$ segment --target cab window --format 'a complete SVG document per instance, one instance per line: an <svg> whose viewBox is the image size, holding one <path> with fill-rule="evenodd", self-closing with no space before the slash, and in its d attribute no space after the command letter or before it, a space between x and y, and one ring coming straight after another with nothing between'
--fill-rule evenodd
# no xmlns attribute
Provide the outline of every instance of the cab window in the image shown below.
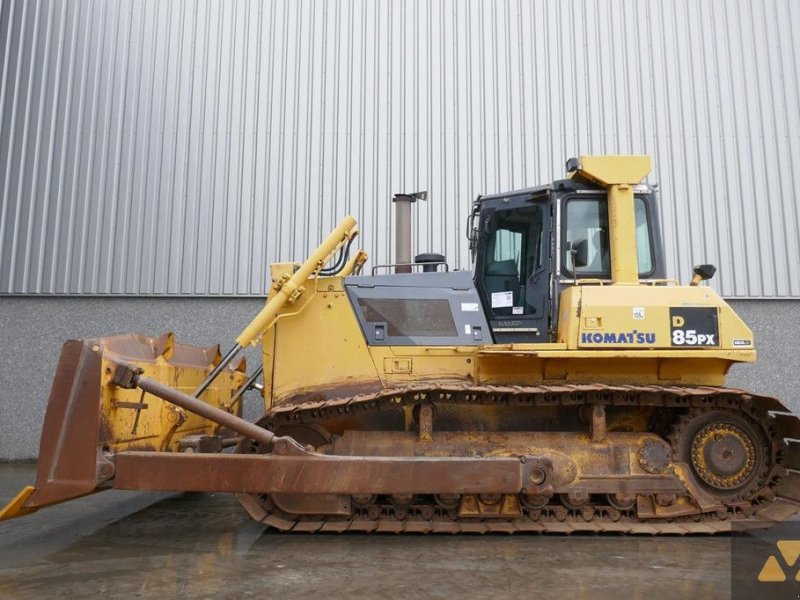
<svg viewBox="0 0 800 600"><path fill-rule="evenodd" d="M609 239L607 203L606 198L572 198L566 202L564 214L564 234L562 238L562 262L564 274L571 276L575 274L603 278L610 278L611 262ZM647 206L643 198L635 197L634 202L639 277L647 277L654 271L652 244ZM587 241L587 264L573 269L572 256L569 251L570 242L577 243L583 240Z"/></svg>

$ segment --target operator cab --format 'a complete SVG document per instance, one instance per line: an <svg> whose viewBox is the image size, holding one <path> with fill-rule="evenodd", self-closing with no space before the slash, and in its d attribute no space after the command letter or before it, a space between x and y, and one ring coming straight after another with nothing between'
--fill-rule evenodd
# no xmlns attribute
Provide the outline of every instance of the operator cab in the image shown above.
<svg viewBox="0 0 800 600"><path fill-rule="evenodd" d="M553 341L555 337L558 296L565 286L574 285L576 279L596 284L610 283L611 265L606 188L567 178L548 185L502 194L480 197L474 202L468 225L468 236L474 264L474 279L495 343L541 343ZM664 262L656 198L653 188L643 184L635 187L634 199L639 277L644 280L664 278Z"/></svg>

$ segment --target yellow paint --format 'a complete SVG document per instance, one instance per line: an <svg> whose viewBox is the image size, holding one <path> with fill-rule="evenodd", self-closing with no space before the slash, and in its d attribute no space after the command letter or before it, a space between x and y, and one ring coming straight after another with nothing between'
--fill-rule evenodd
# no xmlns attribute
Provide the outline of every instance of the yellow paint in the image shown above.
<svg viewBox="0 0 800 600"><path fill-rule="evenodd" d="M758 581L767 583L784 582L787 580L786 573L777 557L773 555L769 555L764 564L757 577ZM800 555L800 540L778 540L776 544L781 557L788 568L793 570ZM792 578L796 581L800 581L800 569ZM789 571L791 576L792 571Z"/></svg>
<svg viewBox="0 0 800 600"><path fill-rule="evenodd" d="M557 343L474 346L367 346L340 277L314 279L301 299L278 317L274 333L268 335L264 346L266 407L292 399L317 400L337 395L353 395L371 388L428 381L506 384L536 384L541 382L588 381L603 383L678 383L690 385L723 385L731 364L756 360L754 347L742 348L733 345L733 340L752 340L752 333L713 289L706 287L657 286L573 286L562 293ZM669 306L705 306L718 308L721 345L713 348L684 348L670 346ZM581 332L627 332L655 332L657 342L649 345L627 344L589 345L580 343ZM642 318L634 318L633 307L644 309Z"/></svg>
<svg viewBox="0 0 800 600"><path fill-rule="evenodd" d="M638 283L638 268L633 187L644 179L651 169L650 156L581 156L578 170L570 172L570 177L590 181L608 189L609 242L611 260L611 277L613 285L632 285Z"/></svg>
<svg viewBox="0 0 800 600"><path fill-rule="evenodd" d="M580 169L569 174L571 178L580 178L594 182L604 187L617 184L635 184L641 182L651 170L651 161L649 156L643 155L608 155L606 156L580 156Z"/></svg>
<svg viewBox="0 0 800 600"><path fill-rule="evenodd" d="M639 284L635 218L633 185L627 184L616 184L608 187L609 244L611 260L611 273L612 285L630 284Z"/></svg>
<svg viewBox="0 0 800 600"><path fill-rule="evenodd" d="M363 249L359 249L353 257L348 260L343 268L335 275L342 277L346 277L359 271L367 261L368 255Z"/></svg>
<svg viewBox="0 0 800 600"><path fill-rule="evenodd" d="M764 565L759 573L757 578L759 582L782 582L786 581L786 577L776 558L773 556L769 556Z"/></svg>
<svg viewBox="0 0 800 600"><path fill-rule="evenodd" d="M378 373L344 289L342 277L316 278L308 283L306 293L292 306L278 316L274 329L275 351L265 347L265 365L272 364L271 393L265 396L266 405L300 394L310 393L309 399L327 394L331 388L346 387L357 393L356 386L378 381Z"/></svg>
<svg viewBox="0 0 800 600"><path fill-rule="evenodd" d="M29 508L24 506L25 503L35 490L35 486L26 486L3 508L0 511L0 521L22 516L36 512L37 508Z"/></svg>
<svg viewBox="0 0 800 600"><path fill-rule="evenodd" d="M779 540L776 544L787 565L791 567L795 565L795 563L800 555L800 541L796 540Z"/></svg>
<svg viewBox="0 0 800 600"><path fill-rule="evenodd" d="M305 291L292 305L284 305L273 314L275 327L264 336L265 406L268 410L274 402L319 400L334 396L352 395L380 387L426 381L533 384L541 382L587 381L606 383L677 383L697 385L722 385L731 364L756 360L751 331L713 290L707 286L637 285L635 252L629 250L636 247L632 185L641 180L651 168L648 157L581 157L581 169L572 174L608 186L622 186L611 192L622 194L618 203L620 232L616 257L626 253L634 258L617 272L617 282L631 284L626 286L588 285L586 281L566 289L561 295L556 343L490 345L481 347L438 346L368 347L345 291L342 277L312 278L305 281ZM671 345L670 307L711 307L718 311L719 335L718 345L696 349ZM619 334L649 333L650 342L641 344L618 341L603 344L587 343L581 334ZM296 263L273 264L271 274L276 283L268 299L268 305L281 293L284 283L300 271ZM734 345L734 341L749 340L750 346Z"/></svg>
<svg viewBox="0 0 800 600"><path fill-rule="evenodd" d="M250 345L256 345L265 331L272 326L284 305L294 303L305 291L304 286L313 273L322 268L334 254L356 234L356 220L351 216L346 216L311 255L293 274L285 273L283 277L275 282L273 287L278 293L271 295L265 306L243 331L236 340L237 344L243 347Z"/></svg>
<svg viewBox="0 0 800 600"><path fill-rule="evenodd" d="M191 395L210 370L211 366L180 364L169 362L163 354L150 361L105 352L103 358L102 366L100 415L101 421L99 444L115 452L130 450L145 450L178 451L180 439L188 435L214 435L219 428L216 424L149 394L143 396L140 389L123 389L111 383L118 362L125 362L143 368L145 376L161 381L187 394ZM220 374L201 399L211 405L231 413L239 415L241 411L241 403L231 406L231 397L247 378L244 372L228 368ZM130 403L147 405L140 410L129 407Z"/></svg>
<svg viewBox="0 0 800 600"><path fill-rule="evenodd" d="M272 403L272 394L274 363L276 342L275 335L275 328L270 328L262 337L263 382L263 390L262 395L265 411L270 410Z"/></svg>
<svg viewBox="0 0 800 600"><path fill-rule="evenodd" d="M712 288L705 286L640 286L635 287L591 286L573 286L563 291L560 298L559 324L557 340L571 349L598 348L602 351L626 349L662 348L676 350L671 341L669 309L679 307L703 307L716 308L718 312L719 334L719 347L713 348L685 349L693 355L705 357L715 356L746 362L755 360L752 332L721 297ZM611 333L630 332L634 331L654 333L657 341L652 344L606 343L601 345L582 342L581 333ZM602 328L585 326L593 319L602 321ZM735 340L750 341L752 345L744 347L733 345Z"/></svg>

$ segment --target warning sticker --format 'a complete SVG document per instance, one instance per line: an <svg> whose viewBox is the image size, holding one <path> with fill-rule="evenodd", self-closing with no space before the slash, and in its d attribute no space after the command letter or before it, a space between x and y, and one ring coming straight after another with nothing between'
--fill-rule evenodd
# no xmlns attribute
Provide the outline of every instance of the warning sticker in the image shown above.
<svg viewBox="0 0 800 600"><path fill-rule="evenodd" d="M479 312L479 304L470 302L461 302L461 312Z"/></svg>
<svg viewBox="0 0 800 600"><path fill-rule="evenodd" d="M513 306L513 292L509 291L503 292L495 292L491 294L491 304L492 308L504 308Z"/></svg>

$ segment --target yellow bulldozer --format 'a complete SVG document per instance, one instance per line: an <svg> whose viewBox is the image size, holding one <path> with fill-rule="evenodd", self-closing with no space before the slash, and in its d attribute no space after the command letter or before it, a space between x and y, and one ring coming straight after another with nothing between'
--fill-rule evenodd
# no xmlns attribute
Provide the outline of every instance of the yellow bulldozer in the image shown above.
<svg viewBox="0 0 800 600"><path fill-rule="evenodd" d="M651 167L647 156L587 156L567 161L568 177L543 186L476 198L466 225L474 270L450 271L443 255L408 256L409 243L393 265L377 265L364 274L365 252L349 252L358 232L355 219L347 216L304 263L271 264L272 286L265 305L228 351L177 344L171 333L158 337L127 335L65 342L58 364L42 432L36 485L24 488L0 513L3 520L103 489L233 492L254 519L279 530L399 532L539 532L716 533L740 521L758 526L785 520L800 509L800 443L800 423L779 400L723 386L731 365L756 360L753 333L706 281L715 274L713 265L699 265L687 286L666 278L656 195L643 181ZM257 390L263 398L264 416L254 424L240 417L246 391ZM261 343L263 364L249 374L241 350ZM411 196L396 197L401 230L408 230Z"/></svg>

